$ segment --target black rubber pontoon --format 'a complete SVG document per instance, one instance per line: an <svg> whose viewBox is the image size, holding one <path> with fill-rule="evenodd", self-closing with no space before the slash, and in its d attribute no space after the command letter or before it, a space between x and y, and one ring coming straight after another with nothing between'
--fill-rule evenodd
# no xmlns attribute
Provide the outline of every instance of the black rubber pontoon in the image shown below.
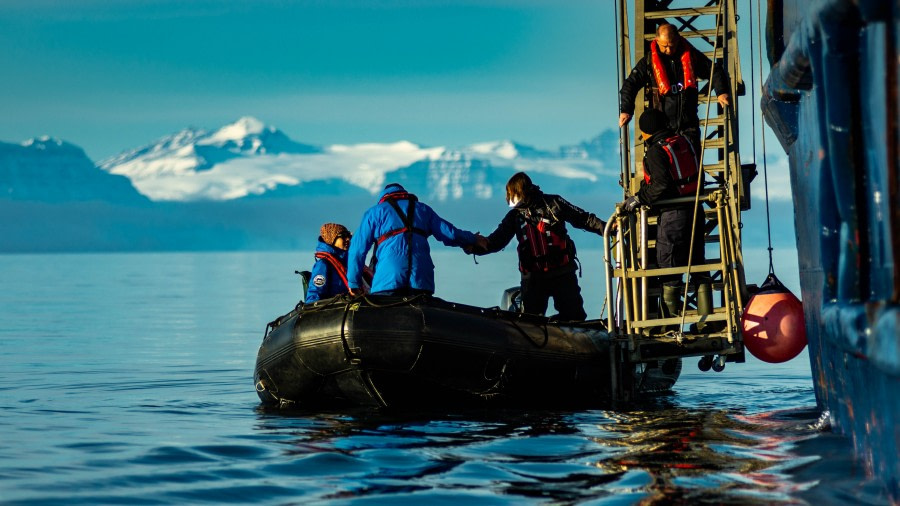
<svg viewBox="0 0 900 506"><path fill-rule="evenodd" d="M427 296L405 298L371 296L354 299L339 297L298 308L270 323L258 354L255 374L256 390L265 404L314 406L333 405L379 406L409 406L482 404L565 405L598 405L612 398L623 383L638 383L641 391L669 390L680 373L680 361L653 367L641 366L635 379L633 364L622 378L620 356L601 321L578 322L577 326L550 322L547 318L489 308L466 306Z"/></svg>

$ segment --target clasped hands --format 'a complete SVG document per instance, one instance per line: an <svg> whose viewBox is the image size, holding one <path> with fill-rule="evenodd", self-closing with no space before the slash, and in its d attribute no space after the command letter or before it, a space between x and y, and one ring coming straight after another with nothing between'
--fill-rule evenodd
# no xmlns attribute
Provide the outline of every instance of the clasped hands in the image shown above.
<svg viewBox="0 0 900 506"><path fill-rule="evenodd" d="M489 244L487 238L478 233L475 234L476 241L473 243L462 247L463 251L467 254L486 254Z"/></svg>

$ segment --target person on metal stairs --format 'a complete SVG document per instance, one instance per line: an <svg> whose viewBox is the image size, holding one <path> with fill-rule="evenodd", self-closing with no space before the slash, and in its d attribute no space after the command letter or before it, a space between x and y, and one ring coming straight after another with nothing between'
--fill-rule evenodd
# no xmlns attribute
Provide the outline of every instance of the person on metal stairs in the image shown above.
<svg viewBox="0 0 900 506"><path fill-rule="evenodd" d="M686 196L694 196L702 179L699 174L698 159L692 144L683 136L676 133L670 127L665 113L655 109L647 109L639 119L639 127L646 145L643 163L644 180L638 192L624 201L624 209L630 213L642 205L654 207L659 213L656 242L656 255L659 268L684 267L690 262L694 265L705 264L704 221L702 208L695 213L693 202L674 204L660 204L665 200ZM681 311L682 275L659 276L662 287L662 305L667 317L678 315ZM710 314L712 310L712 296L709 278L705 275L692 275L691 280L696 284L697 308L699 314ZM691 244L692 226L696 222L693 244ZM696 329L703 331L703 325L698 324Z"/></svg>
<svg viewBox="0 0 900 506"><path fill-rule="evenodd" d="M729 79L719 63L715 65L702 53L691 45L672 24L664 24L657 28L656 37L650 44L650 52L638 62L623 83L619 95L619 128L625 126L631 119L634 113L636 96L641 89L652 90L649 107L665 112L669 127L689 140L698 152L701 146L701 137L697 112L699 103L698 79L710 79L719 106L730 106Z"/></svg>

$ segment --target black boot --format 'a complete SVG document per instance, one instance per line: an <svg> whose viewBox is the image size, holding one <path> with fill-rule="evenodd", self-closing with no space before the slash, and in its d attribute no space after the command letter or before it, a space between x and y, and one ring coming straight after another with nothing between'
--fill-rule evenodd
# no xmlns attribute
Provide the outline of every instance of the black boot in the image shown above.
<svg viewBox="0 0 900 506"><path fill-rule="evenodd" d="M708 281L697 284L697 290L696 288L697 306L698 315L709 315L713 313L713 307L711 285ZM706 329L711 327L708 322L697 322L696 328L698 332L701 333Z"/></svg>
<svg viewBox="0 0 900 506"><path fill-rule="evenodd" d="M678 285L663 285L662 290L662 305L666 317L676 317L681 315L682 306L681 295L682 287ZM680 326L676 324L668 326L663 329L664 331L679 330Z"/></svg>

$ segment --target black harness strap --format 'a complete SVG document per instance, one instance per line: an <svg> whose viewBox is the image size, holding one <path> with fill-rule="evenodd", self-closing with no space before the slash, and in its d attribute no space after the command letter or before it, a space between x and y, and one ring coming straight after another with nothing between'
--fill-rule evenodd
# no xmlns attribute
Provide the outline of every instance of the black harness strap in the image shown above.
<svg viewBox="0 0 900 506"><path fill-rule="evenodd" d="M412 236L414 233L427 238L430 234L426 230L414 227L415 209L415 204L418 200L414 195L403 193L403 197L398 199L388 197L382 200L388 203L394 210L400 218L403 224L403 227L391 230L381 236L375 241L372 260L370 267L374 269L377 262L377 251L378 245L391 237L402 234L406 237L407 243L407 254L408 270L406 283L409 287L411 278L413 259L413 249ZM397 202L397 200L409 200L408 209L405 214Z"/></svg>
<svg viewBox="0 0 900 506"><path fill-rule="evenodd" d="M404 228L399 230L398 233L404 233L407 241L407 252L408 268L406 284L410 286L412 266L412 235L414 232L414 226L413 226L415 211L415 201L410 199L408 202L407 214L405 215L396 200L389 198L388 202L395 211L400 217L404 224Z"/></svg>

